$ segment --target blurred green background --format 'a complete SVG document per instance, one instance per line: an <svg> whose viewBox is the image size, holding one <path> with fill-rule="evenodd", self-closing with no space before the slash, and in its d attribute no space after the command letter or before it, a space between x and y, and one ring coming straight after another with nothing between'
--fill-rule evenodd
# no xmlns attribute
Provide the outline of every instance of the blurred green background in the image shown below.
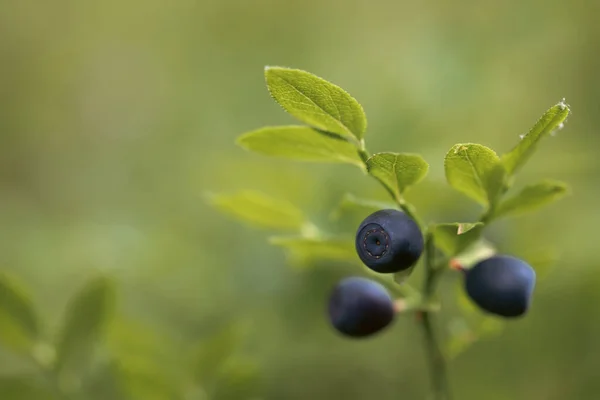
<svg viewBox="0 0 600 400"><path fill-rule="evenodd" d="M372 340L348 341L334 334L326 323L324 307L329 288L341 277L361 273L353 263L328 263L305 269L291 268L282 249L267 245L268 231L258 231L218 213L204 201L203 193L255 189L298 205L319 225L336 230L328 215L345 192L385 200L385 191L355 168L342 165L303 164L256 156L233 145L238 134L266 125L296 123L268 96L262 71L266 64L306 69L343 87L363 104L369 120L367 139L370 151L420 152L432 166L427 181L408 194L427 220L468 221L478 217L479 207L444 185L443 154L457 142L478 142L502 152L509 150L546 109L564 97L574 110L563 132L545 141L519 178L519 186L545 178L563 179L572 186L572 195L533 215L500 222L486 233L503 251L523 257L551 250L560 257L537 286L533 307L527 318L510 322L497 334L473 344L449 363L455 399L597 399L600 392L600 320L597 316L600 286L597 251L599 177L600 71L598 1L408 2L376 1L231 1L203 0L145 1L5 0L0 3L0 267L29 292L41 322L35 347L9 340L0 348L0 399L353 399L425 399L430 385L419 332L411 318L401 316L392 328ZM60 338L72 344L72 368L58 377L35 364L48 363ZM71 315L83 337L99 324L102 334L95 343L61 337L65 315ZM105 299L93 297L94 288L105 288L113 311L110 318L101 318ZM86 307L73 311L68 305L93 281ZM441 285L448 298L459 284L451 275ZM8 337L8 322L0 311L0 330Z"/></svg>

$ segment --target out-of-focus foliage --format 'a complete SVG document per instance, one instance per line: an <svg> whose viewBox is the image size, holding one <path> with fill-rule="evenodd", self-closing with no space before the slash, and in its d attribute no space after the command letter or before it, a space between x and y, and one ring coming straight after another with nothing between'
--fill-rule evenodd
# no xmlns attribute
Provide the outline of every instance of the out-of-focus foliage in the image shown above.
<svg viewBox="0 0 600 400"><path fill-rule="evenodd" d="M465 337L480 330L495 334L464 348L455 343L450 372L457 399L595 399L600 391L598 378L600 321L595 316L600 284L596 237L599 162L597 157L600 95L597 6L593 1L557 2L365 2L192 1L33 2L28 0L0 4L0 235L0 267L13 289L0 307L0 392L3 399L60 399L63 392L84 393L99 399L247 398L282 399L419 399L426 393L428 384L419 335L409 319L399 318L393 328L376 340L359 343L342 340L327 327L322 306L332 284L342 276L361 273L355 262L333 259L307 269L289 269L285 251L265 242L281 232L256 231L220 215L203 199L204 192L237 193L250 188L296 204L316 226L339 237L351 237L366 208L346 206L344 218L328 218L346 193L387 203L387 195L378 184L349 166L290 163L247 153L233 143L240 134L267 124L286 125L292 120L271 100L262 74L265 64L304 68L339 84L359 99L369 119L368 136L372 151L419 152L430 164L428 178L405 195L429 221L475 221L482 210L446 185L442 159L452 144L477 142L506 154L548 105L565 96L575 111L563 130L541 142L510 194L548 177L569 183L572 194L532 215L500 220L486 235L501 251L524 257L546 275L537 288L529 317L496 330L495 322L439 320L446 332ZM112 313L104 319L82 381L51 372L68 306L98 274L107 278L116 295ZM200 361L202 347L240 322L243 327L236 345L210 361ZM441 283L444 314L457 315L461 306L455 300L459 280L450 276ZM211 384L203 383L197 370L215 370ZM27 341L5 340L16 332L33 333Z"/></svg>

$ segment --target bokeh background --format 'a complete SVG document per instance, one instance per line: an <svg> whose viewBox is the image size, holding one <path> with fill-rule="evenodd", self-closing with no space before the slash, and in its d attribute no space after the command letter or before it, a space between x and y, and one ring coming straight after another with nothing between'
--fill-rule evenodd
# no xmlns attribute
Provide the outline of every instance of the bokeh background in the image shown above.
<svg viewBox="0 0 600 400"><path fill-rule="evenodd" d="M29 293L41 322L40 335L32 348L6 340L0 351L0 399L305 399L426 399L430 385L419 331L410 317L400 317L392 328L371 340L350 341L333 334L323 316L329 288L341 277L361 273L354 263L332 262L301 269L290 265L283 250L266 244L270 232L256 229L215 211L204 199L205 192L231 193L250 188L294 203L324 229L342 229L327 218L345 192L385 201L385 192L351 166L296 163L249 154L233 144L238 134L266 125L296 123L268 96L262 72L265 64L303 68L344 87L363 104L369 120L367 139L370 150L419 152L432 164L427 182L408 193L427 220L468 221L477 218L479 208L444 184L443 155L456 142L478 142L502 152L509 150L546 109L564 97L574 110L563 132L545 141L518 179L519 186L549 177L570 183L572 195L532 215L501 221L485 234L504 251L523 257L550 252L557 258L538 283L532 309L527 318L505 324L501 331L472 344L448 364L455 399L528 400L597 399L600 387L598 224L600 95L598 1L433 1L429 2L353 1L196 0L1 1L0 5L0 268ZM98 316L101 330L92 347L80 345L78 361L67 375L56 376L42 366L50 362L65 319L73 299L100 276L114 293L110 317L100 318L93 305L79 309L82 336ZM460 282L450 275L442 283L442 292L450 299ZM5 310L0 327L6 337L10 322Z"/></svg>

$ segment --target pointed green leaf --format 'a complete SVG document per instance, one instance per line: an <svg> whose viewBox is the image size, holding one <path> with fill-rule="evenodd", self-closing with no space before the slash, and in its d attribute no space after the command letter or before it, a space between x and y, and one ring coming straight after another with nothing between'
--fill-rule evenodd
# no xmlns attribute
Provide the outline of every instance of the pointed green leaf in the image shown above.
<svg viewBox="0 0 600 400"><path fill-rule="evenodd" d="M570 108L563 100L546 111L532 128L522 139L518 145L502 157L502 161L508 173L512 175L526 163L533 153L538 142L543 138L562 128L566 120L570 113Z"/></svg>
<svg viewBox="0 0 600 400"><path fill-rule="evenodd" d="M60 333L57 342L57 357L55 367L58 372L67 370L71 373L75 373L84 368L88 365L95 344L99 340L108 321L114 304L114 290L112 282L105 278L99 277L88 282L68 303Z"/></svg>
<svg viewBox="0 0 600 400"><path fill-rule="evenodd" d="M340 87L310 73L302 70L278 67L265 67L265 74L266 82L271 96L290 114L299 120L315 128L340 135L351 139L356 142L363 138L367 123L365 114L362 107L356 100Z"/></svg>
<svg viewBox="0 0 600 400"><path fill-rule="evenodd" d="M288 237L280 236L269 237L269 242L273 245L285 248L292 263L304 266L308 265L315 261L321 261L325 260L334 261L357 261L357 257L353 238L341 237L315 237L315 238L296 236Z"/></svg>
<svg viewBox="0 0 600 400"><path fill-rule="evenodd" d="M398 209L398 206L394 203L362 198L357 197L350 193L345 193L338 206L331 214L331 218L335 220L339 219L343 215L349 212L358 211L371 213L383 209Z"/></svg>
<svg viewBox="0 0 600 400"><path fill-rule="evenodd" d="M561 182L547 180L539 183L527 186L521 191L513 197L507 199L501 203L495 213L496 218L501 217L519 215L540 208L557 200L568 194L569 190L567 185Z"/></svg>
<svg viewBox="0 0 600 400"><path fill-rule="evenodd" d="M441 223L443 224L432 225L431 230L432 234L434 235L436 246L440 248L447 256L452 257L460 253L476 242L480 237L484 227L484 224L480 223Z"/></svg>
<svg viewBox="0 0 600 400"><path fill-rule="evenodd" d="M473 199L481 204L486 205L494 202L498 196L504 184L504 171L500 164L499 158L494 151L482 145L470 143L457 144L450 149L446 155L444 164L446 177L448 182L452 187Z"/></svg>
<svg viewBox="0 0 600 400"><path fill-rule="evenodd" d="M419 182L426 176L429 166L425 160L420 155L404 153L379 153L374 155L367 160L367 169L370 175L376 178L390 190L397 198L401 197L405 190L409 187Z"/></svg>
<svg viewBox="0 0 600 400"><path fill-rule="evenodd" d="M15 277L12 277L5 273L0 273L0 342L16 350L24 351L30 348L39 335L39 324L37 315L34 309L33 303L29 295Z"/></svg>
<svg viewBox="0 0 600 400"><path fill-rule="evenodd" d="M266 155L307 162L336 163L348 163L364 168L364 164L359 155L356 147L345 139L304 126L276 126L272 127L266 127L243 134L237 140L237 144L247 150Z"/></svg>
<svg viewBox="0 0 600 400"><path fill-rule="evenodd" d="M260 192L247 190L231 195L226 195L222 194L209 196L209 202L223 213L240 220L259 227L286 230L301 230L307 222L301 210L300 210L292 204L284 200L272 198Z"/></svg>

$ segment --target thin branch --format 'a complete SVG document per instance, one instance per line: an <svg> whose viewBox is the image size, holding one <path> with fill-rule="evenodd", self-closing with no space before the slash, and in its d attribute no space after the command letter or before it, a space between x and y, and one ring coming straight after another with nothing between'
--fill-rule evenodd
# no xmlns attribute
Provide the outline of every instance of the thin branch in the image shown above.
<svg viewBox="0 0 600 400"><path fill-rule="evenodd" d="M417 311L421 317L420 322L423 329L427 354L431 372L432 384L435 400L451 400L451 395L447 379L446 363L444 355L439 346L431 319L432 319L432 312L426 307ZM437 279L444 270L436 265L435 258L435 246L432 234L428 232L425 239L425 249L424 254L426 274L422 296L421 298L422 304L429 304L435 292L435 287ZM406 202L404 198L399 196L385 184L380 181L382 185L388 192L399 207L403 211L415 221L422 230L425 228L422 222L418 217L412 205ZM361 143L359 154L365 165L370 155L364 147L364 143Z"/></svg>
<svg viewBox="0 0 600 400"><path fill-rule="evenodd" d="M420 320L423 330L428 359L430 367L434 397L437 400L451 400L451 395L447 378L446 363L444 355L437 341L432 320L432 315L430 311L422 311ZM432 234L428 232L426 236L425 251L425 262L426 274L423 291L423 295L424 301L429 302L435 291L435 287L439 275L443 270L437 267L435 261L435 246Z"/></svg>

